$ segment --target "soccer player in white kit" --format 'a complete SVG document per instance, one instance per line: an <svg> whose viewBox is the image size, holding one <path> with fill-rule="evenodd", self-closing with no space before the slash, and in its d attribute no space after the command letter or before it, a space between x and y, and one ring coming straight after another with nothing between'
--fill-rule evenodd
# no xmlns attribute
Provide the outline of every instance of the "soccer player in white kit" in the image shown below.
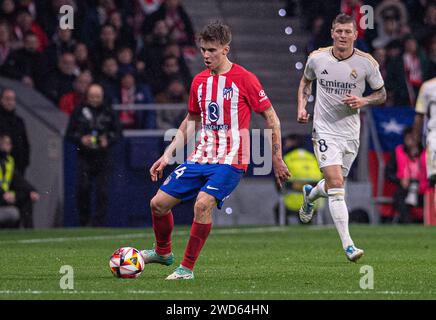
<svg viewBox="0 0 436 320"><path fill-rule="evenodd" d="M308 123L310 116L306 109L308 99L311 94L312 81L317 80L316 103L315 101L312 137L315 154L324 177L315 187L306 184L303 188L304 202L299 213L300 220L304 223L310 222L313 216L315 200L321 197L327 198L330 211L347 257L351 261L356 261L364 254L363 250L356 248L350 236L348 225L349 218L348 211L345 201L345 180L352 164L357 155L359 146L360 124L359 109L367 105L375 105L382 104L386 99L386 92L378 64L370 55L354 48L354 42L357 38L356 23L351 16L341 13L333 20L331 34L333 41L333 46L319 49L310 54L300 84L298 92L298 109L297 122L302 123ZM367 96L362 96L365 89L365 80L369 83L373 93Z"/></svg>
<svg viewBox="0 0 436 320"><path fill-rule="evenodd" d="M414 129L419 138L420 136L421 138L424 120L427 115L426 132L426 162L427 176L431 186L435 187L436 181L436 77L424 82L421 87L417 98L415 110L416 112L414 125Z"/></svg>

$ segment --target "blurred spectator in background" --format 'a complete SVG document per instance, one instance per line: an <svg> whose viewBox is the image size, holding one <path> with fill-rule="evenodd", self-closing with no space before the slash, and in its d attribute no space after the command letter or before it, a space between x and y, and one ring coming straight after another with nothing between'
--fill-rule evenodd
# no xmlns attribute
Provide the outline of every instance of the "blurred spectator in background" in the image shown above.
<svg viewBox="0 0 436 320"><path fill-rule="evenodd" d="M190 70L187 64L183 54L181 48L176 42L172 41L170 41L165 47L164 49L162 58L164 59L168 57L176 57L178 61L180 68L181 72L186 75L190 79L192 78Z"/></svg>
<svg viewBox="0 0 436 320"><path fill-rule="evenodd" d="M404 52L399 56L390 59L387 65L387 89L394 92L394 103L399 106L414 105L417 94L422 83L427 78L428 62L424 52L419 48L416 40L412 35L408 35L404 41Z"/></svg>
<svg viewBox="0 0 436 320"><path fill-rule="evenodd" d="M430 42L428 50L429 63L428 74L431 78L432 75L436 75L436 33L435 33Z"/></svg>
<svg viewBox="0 0 436 320"><path fill-rule="evenodd" d="M0 93L0 133L8 135L12 140L13 148L12 153L15 163L15 168L23 177L28 166L30 161L30 148L25 124L22 118L16 114L16 94L14 90L6 88Z"/></svg>
<svg viewBox="0 0 436 320"><path fill-rule="evenodd" d="M154 12L158 10L161 6L164 1L165 0L137 0L137 3L139 3L139 6L145 15L149 15Z"/></svg>
<svg viewBox="0 0 436 320"><path fill-rule="evenodd" d="M396 184L397 188L394 195L394 205L399 215L398 222L403 223L418 222L422 222L422 213L413 215L412 208L423 207L423 199L427 186L425 151L416 136L412 127L404 129L404 143L396 147L390 158L385 171L386 178Z"/></svg>
<svg viewBox="0 0 436 320"><path fill-rule="evenodd" d="M75 60L75 56L71 53L65 52L60 56L56 70L55 70L48 74L43 81L42 86L42 90L46 96L50 99L57 105L61 97L67 93L73 90L73 84L76 77L79 74L79 70L76 64Z"/></svg>
<svg viewBox="0 0 436 320"><path fill-rule="evenodd" d="M76 64L80 71L84 71L88 70L92 72L94 72L94 66L89 56L89 52L87 47L86 44L82 43L77 43L74 50L74 54L76 62Z"/></svg>
<svg viewBox="0 0 436 320"><path fill-rule="evenodd" d="M170 38L182 46L195 46L195 37L191 21L182 5L180 0L165 0L159 9L146 18L144 23L143 30L145 35L150 34L155 27L155 24L159 21L165 23L168 29Z"/></svg>
<svg viewBox="0 0 436 320"><path fill-rule="evenodd" d="M88 71L83 71L75 80L73 86L74 90L64 95L60 98L59 105L60 110L69 115L71 115L75 109L84 103L86 99L86 94L89 87L93 81L91 73Z"/></svg>
<svg viewBox="0 0 436 320"><path fill-rule="evenodd" d="M119 72L123 74L124 73L135 73L136 71L134 61L134 55L132 49L128 47L122 47L118 50L117 55L118 64L119 68Z"/></svg>
<svg viewBox="0 0 436 320"><path fill-rule="evenodd" d="M183 73L180 66L179 61L177 57L171 56L167 56L163 61L162 67L158 75L154 79L152 84L153 86L153 92L157 93L161 92L165 90L167 85L171 80L176 78L182 80L184 84L185 88L189 88L190 82L190 74Z"/></svg>
<svg viewBox="0 0 436 320"><path fill-rule="evenodd" d="M42 52L49 46L49 40L46 33L44 31L39 25L38 23L34 21L32 15L25 9L18 9L16 16L16 23L13 30L14 30L15 41L20 43L24 41L24 37L26 33L32 32L37 36L38 40L38 45L37 51Z"/></svg>
<svg viewBox="0 0 436 320"><path fill-rule="evenodd" d="M120 42L120 45L129 47L130 48L136 48L136 43L134 35L133 30L129 25L124 22L121 12L117 11L112 11L107 19L108 23L114 26Z"/></svg>
<svg viewBox="0 0 436 320"><path fill-rule="evenodd" d="M45 51L43 55L44 56L45 66L47 69L47 71L55 69L58 63L58 59L62 54L67 52L71 53L75 51L74 50L76 45L76 41L73 37L72 30L68 29L62 29L59 27L54 35L53 35L51 44L49 46Z"/></svg>
<svg viewBox="0 0 436 320"><path fill-rule="evenodd" d="M139 84L136 83L135 74L132 72L126 72L120 76L120 87L114 103L125 105L138 104L145 104L153 102L153 97L149 85ZM119 119L123 128L150 129L154 129L156 126L156 120L155 111L148 111L124 110L119 112Z"/></svg>
<svg viewBox="0 0 436 320"><path fill-rule="evenodd" d="M112 56L116 56L117 52L119 48L118 37L115 29L111 24L106 24L101 27L100 40L92 51L93 53L93 63L96 65L100 65L101 61L106 58Z"/></svg>
<svg viewBox="0 0 436 320"><path fill-rule="evenodd" d="M162 63L163 53L166 47L169 43L169 31L164 21L157 21L154 26L152 34L144 37L145 39L144 41L145 45L139 55L140 60L145 62L146 69L147 73L153 77L159 73L159 69Z"/></svg>
<svg viewBox="0 0 436 320"><path fill-rule="evenodd" d="M2 66L0 70L0 75L15 79L20 81L24 84L33 87L39 83L43 74L42 63L42 55L37 51L38 43L38 39L34 33L27 33L24 38L24 47L20 49L11 52Z"/></svg>
<svg viewBox="0 0 436 320"><path fill-rule="evenodd" d="M17 3L17 7L20 9L24 9L28 12L29 12L32 17L33 20L36 20L38 11L37 3L33 0L18 0Z"/></svg>
<svg viewBox="0 0 436 320"><path fill-rule="evenodd" d="M18 227L21 225L25 228L33 228L33 218L32 214L33 210L33 202L38 201L40 197L35 188L26 181L21 173L16 170L14 159L11 153L13 149L13 145L10 136L4 134L0 134L0 206L0 213L2 208L6 208L11 215L11 207L17 208L20 214L20 220L8 225L10 227Z"/></svg>
<svg viewBox="0 0 436 320"><path fill-rule="evenodd" d="M422 19L417 21L414 33L419 43L420 44L425 47L428 47L429 43L434 35L436 34L436 1L432 0L429 0L423 11L424 15ZM415 6L419 6L416 3Z"/></svg>
<svg viewBox="0 0 436 320"><path fill-rule="evenodd" d="M385 85L387 96L387 98L385 104L387 106L392 106L396 103L394 102L395 96L395 87L392 87L396 84L392 84L388 83L388 71L387 64L388 60L387 51L385 48L375 48L372 54L374 58L378 63L379 65L379 69L382 76L385 81Z"/></svg>
<svg viewBox="0 0 436 320"><path fill-rule="evenodd" d="M0 21L0 67L4 64L12 51L11 43L10 38L10 28L8 24L8 23Z"/></svg>
<svg viewBox="0 0 436 320"><path fill-rule="evenodd" d="M7 23L11 26L14 24L15 20L16 5L14 0L2 0L0 6L0 19L7 21Z"/></svg>
<svg viewBox="0 0 436 320"><path fill-rule="evenodd" d="M387 57L386 50L383 48L378 48L373 51L372 55L379 65L379 69L383 79L386 79L387 73L387 67L386 65L387 61Z"/></svg>
<svg viewBox="0 0 436 320"><path fill-rule="evenodd" d="M110 152L110 147L119 140L121 133L118 118L112 108L104 104L104 92L102 87L97 84L92 84L88 89L86 103L74 110L69 122L66 137L76 145L78 152L77 166L78 179L76 187L77 191L76 201L79 212L80 225L100 227L105 225L106 221L107 201L107 188L109 179L111 175ZM96 213L92 218L91 209L92 182L95 181L96 201Z"/></svg>
<svg viewBox="0 0 436 320"><path fill-rule="evenodd" d="M377 25L377 38L372 41L372 47L377 48L384 47L393 40L399 39L406 34L411 32L409 27L408 29L408 16L406 7L400 0L384 0L377 5L374 13L375 15L375 21Z"/></svg>
<svg viewBox="0 0 436 320"><path fill-rule="evenodd" d="M387 58L388 61L399 57L401 56L403 49L403 44L401 40L394 40L390 42L385 46L385 47Z"/></svg>
<svg viewBox="0 0 436 320"><path fill-rule="evenodd" d="M319 48L329 46L331 42L331 38L328 33L327 35L324 31L325 25L325 19L321 16L317 16L313 19L311 27L311 36L309 40L308 41L306 49L307 53L308 54L309 54L313 51L318 49Z"/></svg>
<svg viewBox="0 0 436 320"><path fill-rule="evenodd" d="M118 77L119 73L119 69L117 61L114 57L108 57L103 60L102 65L101 72L98 79L98 83L103 87L105 94L105 100L108 104L112 104L115 100L118 95L117 90L118 92L118 87L119 81Z"/></svg>
<svg viewBox="0 0 436 320"><path fill-rule="evenodd" d="M99 20L101 24L105 22L109 17L111 13L116 11L117 9L117 5L116 5L114 0L98 0L97 3L97 11Z"/></svg>
<svg viewBox="0 0 436 320"><path fill-rule="evenodd" d="M172 80L164 91L157 94L155 100L156 103L175 104L179 103L184 104L188 102L188 97L189 97L184 84L182 80L176 78ZM181 110L157 110L157 127L164 130L178 127L180 123L180 119L183 119L185 115L185 109Z"/></svg>
<svg viewBox="0 0 436 320"><path fill-rule="evenodd" d="M161 0L149 0L145 1L141 0L134 0L125 5L124 5L122 10L122 14L125 19L125 22L132 31L132 35L135 41L135 52L139 52L144 47L143 28L144 22L146 17L153 12L149 11L143 9L154 1L157 8L159 7Z"/></svg>
<svg viewBox="0 0 436 320"><path fill-rule="evenodd" d="M153 94L163 93L172 79L182 79L185 89L189 88L192 76L185 60L186 53L189 57L189 47L195 46L194 33L190 19L179 0L128 1L118 0L96 0L92 1L58 0L43 1L23 0L16 1L4 0L0 2L0 75L19 80L28 85L36 88L59 106L61 96L72 93L74 80L79 73L89 70L94 78L99 80L106 92L105 96L108 102L121 101L118 73L135 73L138 88L147 83L153 83ZM71 5L74 10L74 30L60 29L59 24L59 8L64 5ZM65 110L71 110L71 100ZM148 101L147 94L143 98ZM65 98L62 103L65 107Z"/></svg>

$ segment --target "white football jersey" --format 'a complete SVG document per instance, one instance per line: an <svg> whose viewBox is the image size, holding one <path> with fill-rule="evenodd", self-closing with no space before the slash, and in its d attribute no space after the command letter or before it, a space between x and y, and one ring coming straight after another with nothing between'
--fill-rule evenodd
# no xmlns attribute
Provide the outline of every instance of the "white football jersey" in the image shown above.
<svg viewBox="0 0 436 320"><path fill-rule="evenodd" d="M314 110L313 130L317 133L345 137L349 139L359 139L360 131L360 124L359 109L352 109L341 101L349 94L361 97L365 89L365 81L367 81L373 90L379 90L384 86L384 82L380 72L378 63L371 55L356 49L350 57L341 60L335 57L332 50L333 46L321 48L310 54L304 71L304 76L309 80L317 80L316 100Z"/></svg>
<svg viewBox="0 0 436 320"><path fill-rule="evenodd" d="M436 77L423 83L420 89L416 103L416 109L415 107L416 112L422 114L427 115L427 128L432 131L436 131Z"/></svg>

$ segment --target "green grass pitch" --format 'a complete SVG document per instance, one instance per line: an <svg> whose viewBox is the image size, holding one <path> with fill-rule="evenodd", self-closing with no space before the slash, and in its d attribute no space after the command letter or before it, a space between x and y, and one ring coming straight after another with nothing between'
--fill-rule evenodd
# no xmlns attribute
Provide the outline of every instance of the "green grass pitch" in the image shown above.
<svg viewBox="0 0 436 320"><path fill-rule="evenodd" d="M1 230L0 235L0 248L2 255L0 266L0 299L228 299L432 299L436 299L436 228L420 226L366 226L352 225L351 233L357 246L365 249L365 256L357 263L348 262L341 248L338 235L333 227L302 226L276 227L214 228L197 263L194 281L164 281L165 277L172 272L181 260L188 237L189 227L176 227L173 238L173 249L177 259L173 266L147 265L142 275L136 279L118 279L112 276L108 264L111 253L118 247L131 246L141 249L151 247L154 239L152 229L62 229L27 231L13 231ZM61 275L60 270L62 265L71 265L74 271L74 290L61 290L60 285ZM363 266L371 266L373 270L374 288L364 290L360 288L361 278L369 275L360 271Z"/></svg>

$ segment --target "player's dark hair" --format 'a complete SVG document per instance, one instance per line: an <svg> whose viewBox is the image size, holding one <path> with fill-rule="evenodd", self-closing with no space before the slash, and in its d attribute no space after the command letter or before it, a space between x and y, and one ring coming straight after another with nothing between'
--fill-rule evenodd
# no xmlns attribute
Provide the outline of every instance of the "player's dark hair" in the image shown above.
<svg viewBox="0 0 436 320"><path fill-rule="evenodd" d="M352 23L354 27L355 31L357 29L357 25L355 19L351 16L347 14L343 13L339 13L335 18L332 23L332 29L334 29L335 25L338 24L343 24Z"/></svg>
<svg viewBox="0 0 436 320"><path fill-rule="evenodd" d="M232 36L230 27L220 21L215 21L210 23L204 27L204 29L200 32L199 36L199 40L202 40L206 42L213 42L217 41L222 45L226 45L230 44L232 40Z"/></svg>

